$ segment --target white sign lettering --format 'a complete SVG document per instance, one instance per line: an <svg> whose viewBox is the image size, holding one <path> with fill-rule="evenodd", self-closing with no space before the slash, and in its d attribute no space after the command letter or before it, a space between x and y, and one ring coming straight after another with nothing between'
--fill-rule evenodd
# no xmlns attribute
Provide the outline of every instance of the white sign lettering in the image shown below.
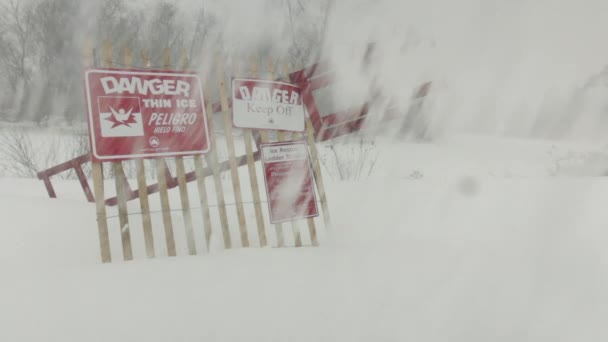
<svg viewBox="0 0 608 342"><path fill-rule="evenodd" d="M146 95L150 93L154 95L179 95L189 97L190 85L186 81L166 79L163 80L159 79L142 79L138 77L124 77L116 78L112 76L100 78L103 89L106 94L122 93Z"/></svg>

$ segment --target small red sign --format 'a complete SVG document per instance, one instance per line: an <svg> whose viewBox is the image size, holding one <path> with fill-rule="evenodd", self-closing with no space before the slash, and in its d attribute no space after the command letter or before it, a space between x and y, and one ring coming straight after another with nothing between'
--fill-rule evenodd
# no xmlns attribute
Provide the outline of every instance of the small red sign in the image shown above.
<svg viewBox="0 0 608 342"><path fill-rule="evenodd" d="M270 223L278 223L312 217L319 216L314 189L314 181L312 173L310 159L306 143L302 141L292 141L260 145L270 213Z"/></svg>
<svg viewBox="0 0 608 342"><path fill-rule="evenodd" d="M209 151L209 136L202 90L200 79L194 74L163 71L102 69L90 69L85 72L85 83L89 130L92 156L94 161L103 161L201 154Z"/></svg>

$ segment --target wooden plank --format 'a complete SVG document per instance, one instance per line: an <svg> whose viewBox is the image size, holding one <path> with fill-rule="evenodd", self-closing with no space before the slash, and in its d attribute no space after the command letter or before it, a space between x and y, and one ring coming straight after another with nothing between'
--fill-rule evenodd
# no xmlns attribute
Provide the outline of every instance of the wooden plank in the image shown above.
<svg viewBox="0 0 608 342"><path fill-rule="evenodd" d="M182 156L178 156L176 159L176 170L183 217L184 221L188 251L189 255L196 255L196 246L191 212L188 189L187 186L185 167L184 161ZM163 63L166 70L171 70L170 55L169 56L170 51L166 48L163 52ZM187 65L187 58L184 52L181 50L180 57L181 70Z"/></svg>
<svg viewBox="0 0 608 342"><path fill-rule="evenodd" d="M146 254L147 258L152 258L155 256L154 241L152 227L152 223L150 211L148 194L145 173L145 167L143 159L135 159L138 189L137 196L139 198L142 222L143 226L143 231ZM123 63L126 68L131 68L133 64L132 50L128 47L123 48Z"/></svg>
<svg viewBox="0 0 608 342"><path fill-rule="evenodd" d="M142 48L140 57L143 64L145 68L149 68L151 65L151 59L149 53L146 49L143 49Z"/></svg>
<svg viewBox="0 0 608 342"><path fill-rule="evenodd" d="M89 154L85 154L75 158L71 160L42 171L37 174L39 179L41 179L46 176L47 177L51 177L62 172L68 171L69 169L73 168L75 164L83 164L89 162L91 159Z"/></svg>
<svg viewBox="0 0 608 342"><path fill-rule="evenodd" d="M284 239L283 232L281 224L275 224L275 229L277 240L277 247L284 247ZM258 71L258 62L256 58L252 56L250 63L250 74L252 78L257 78L259 74ZM267 130L258 130L259 137L260 143L269 143L269 135ZM270 205L270 199L268 199L268 205Z"/></svg>
<svg viewBox="0 0 608 342"><path fill-rule="evenodd" d="M112 164L115 176L115 182L117 195L119 218L123 255L124 260L132 260L133 258L130 234L130 229L128 217L128 212L126 202L126 194L124 184L124 174L122 162L113 162Z"/></svg>
<svg viewBox="0 0 608 342"><path fill-rule="evenodd" d="M290 82L290 77L289 79L290 71L290 66L289 62L286 62L282 63L282 69L281 78L282 78L284 82Z"/></svg>
<svg viewBox="0 0 608 342"><path fill-rule="evenodd" d="M249 128L242 129L249 175L252 197L255 213L260 247L268 246L264 220L261 203L260 193L253 149L253 139L252 130ZM235 66L235 75L239 75L239 70Z"/></svg>
<svg viewBox="0 0 608 342"><path fill-rule="evenodd" d="M175 241L172 222L170 205L169 203L165 164L163 163L163 159L157 157L156 161L156 165L158 178L159 192L161 202L161 206L163 222L165 233L165 238L167 247L167 251L169 256L176 256L176 250Z"/></svg>
<svg viewBox="0 0 608 342"><path fill-rule="evenodd" d="M167 160L163 158L162 160L162 164L165 170L165 177L168 189L170 189L174 188L178 186L177 179L172 177L170 170L166 161Z"/></svg>
<svg viewBox="0 0 608 342"><path fill-rule="evenodd" d="M283 228L283 224L281 223L277 223L276 225L275 223L275 228L277 235L277 243L278 247L283 247L285 246L285 242ZM268 66L269 78L272 80L276 79L275 78L275 67L273 62L270 58L267 65ZM269 142L269 138L267 134L267 131L265 131L266 136L265 138L266 142ZM264 135L262 135L262 138L264 142ZM270 204L270 198L269 201L269 206Z"/></svg>
<svg viewBox="0 0 608 342"><path fill-rule="evenodd" d="M302 100L305 107L308 112L308 117L310 118L313 129L312 132L317 135L321 135L323 128L323 124L320 113L316 105L310 84L306 80L301 84L302 88Z"/></svg>
<svg viewBox="0 0 608 342"><path fill-rule="evenodd" d="M240 232L241 242L243 247L249 247L249 242L247 230L244 210L237 163L236 162L234 141L233 139L231 113L228 107L227 90L224 72L224 63L223 58L219 57L217 65L217 75L219 84L220 98L221 103L225 135L231 169L231 174L238 219Z"/></svg>
<svg viewBox="0 0 608 342"><path fill-rule="evenodd" d="M218 160L214 127L214 114L212 108L212 104L209 95L210 86L207 83L206 88L208 91L204 92L206 105L207 121L209 127L210 139L210 150L206 156L207 161L212 170L217 201L220 220L222 228L222 233L224 244L224 248L229 249L233 246L232 245L227 216L227 212L223 188Z"/></svg>
<svg viewBox="0 0 608 342"><path fill-rule="evenodd" d="M54 189L49 177L47 176L43 176L42 179L44 183L45 187L50 198L55 198L57 197Z"/></svg>
<svg viewBox="0 0 608 342"><path fill-rule="evenodd" d="M109 231L108 230L106 209L104 200L104 184L102 166L101 162L92 162L92 174L94 186L94 190L96 201L96 217L97 221L101 256L102 263L109 263L112 261L110 249Z"/></svg>
<svg viewBox="0 0 608 342"><path fill-rule="evenodd" d="M167 167L165 167L167 176L166 175L167 180L168 188L173 188L178 186L176 178L171 177L170 173ZM229 161L223 161L225 162L218 163L217 166L219 172L226 171L230 171L230 165ZM159 191L158 186L158 182L147 186L148 195L155 193ZM247 165L247 159L245 155L239 156L236 160L238 167ZM186 182L192 182L196 180L196 173L197 172L193 171L186 174ZM213 170L210 166L203 169L203 174L205 177L209 176L213 176ZM115 197L110 198L106 199L106 205L111 206L115 206L117 201ZM260 152L256 150L253 154L254 161L260 160ZM254 138L257 145L259 142L259 135L255 136L254 134ZM133 198L137 197L139 192L138 190L133 192ZM176 183L171 185L170 183Z"/></svg>
<svg viewBox="0 0 608 342"><path fill-rule="evenodd" d="M292 221L291 222L292 230L294 238L294 243L295 247L302 247L302 240L300 232L299 222L296 220Z"/></svg>
<svg viewBox="0 0 608 342"><path fill-rule="evenodd" d="M265 229L264 219L262 211L260 193L255 165L255 160L253 152L253 145L252 143L253 137L250 129L244 129L244 133L243 136L245 143L247 162L250 178L251 188L257 224L260 246L263 247L267 246L267 239Z"/></svg>
<svg viewBox="0 0 608 342"><path fill-rule="evenodd" d="M164 48L162 53L163 67L165 70L169 70L171 67L170 62L171 64L171 50L168 48Z"/></svg>
<svg viewBox="0 0 608 342"><path fill-rule="evenodd" d="M316 148L316 144L314 136L314 131L309 117L306 117L306 125L307 139L310 150L313 166L313 170L315 177L315 179L323 213L324 222L327 230L330 226L330 218L325 189L321 173L320 165L318 157L318 153Z"/></svg>
<svg viewBox="0 0 608 342"><path fill-rule="evenodd" d="M367 117L363 117L356 120L347 122L347 123L330 127L323 125L322 129L318 132L315 138L317 142L325 141L336 138L340 136L348 134L353 132L360 131L363 124Z"/></svg>
<svg viewBox="0 0 608 342"><path fill-rule="evenodd" d="M124 178L124 172L122 162L118 161L119 162L112 162L113 171L114 171L116 194L118 207L121 238L123 254L123 260L132 260L133 258L130 234L130 230L126 200L126 193L125 184L127 181L125 176ZM104 67L109 68L113 67L112 52L112 46L109 40L104 40L102 48L103 62Z"/></svg>
<svg viewBox="0 0 608 342"><path fill-rule="evenodd" d="M87 199L87 201L92 203L96 201L93 194L87 181L86 177L82 168L80 164L76 163L74 165L74 169L77 175L77 177Z"/></svg>
<svg viewBox="0 0 608 342"><path fill-rule="evenodd" d="M130 185L127 179L127 177L124 171L124 168L122 168L121 171L122 175L121 179L124 191L125 196L125 200L127 201L134 198L134 192L131 190Z"/></svg>
<svg viewBox="0 0 608 342"><path fill-rule="evenodd" d="M197 186L199 194L199 198L203 220L204 228L205 240L205 244L208 252L210 248L210 243L212 231L211 219L207 195L207 191L205 183L205 176L203 172L203 160L201 156L197 154L194 158L196 178Z"/></svg>
<svg viewBox="0 0 608 342"><path fill-rule="evenodd" d="M166 160L163 158L159 158L157 164L158 175L159 179L159 191L163 216L168 254L170 256L176 256L176 249L173 224L172 225L171 208L168 193L168 188L174 187L174 183L171 176ZM166 47L162 52L163 66L164 69L169 69L170 65L170 50Z"/></svg>
<svg viewBox="0 0 608 342"><path fill-rule="evenodd" d="M169 256L176 256L176 249L170 208L168 196L168 187L167 183L168 171L166 164L162 158L156 158L157 182L159 195L161 202L161 210L165 235L165 241L167 248L167 252ZM149 67L151 64L149 53L145 50L141 50L141 55L142 63L145 67ZM146 190L150 193L149 189Z"/></svg>
<svg viewBox="0 0 608 342"><path fill-rule="evenodd" d="M96 217L98 229L101 259L102 263L110 263L112 260L110 248L108 227L107 222L107 216L105 202L103 171L101 162L97 162L93 161L91 166L92 170L93 185L96 207ZM94 65L94 51L89 41L86 41L84 50L83 63L86 67Z"/></svg>
<svg viewBox="0 0 608 342"><path fill-rule="evenodd" d="M300 228L299 221L292 221L292 227L294 231L295 243L295 247L302 247L302 241L300 232ZM310 217L312 218L307 218L307 222L310 236L312 244L316 246L317 245L316 234L316 230L314 222L314 218ZM292 140L297 140L302 138L302 134L298 132L294 132L292 135Z"/></svg>
<svg viewBox="0 0 608 342"><path fill-rule="evenodd" d="M103 66L107 68L111 68L113 64L112 57L113 50L112 45L110 41L106 39L106 40L103 41L102 46Z"/></svg>
<svg viewBox="0 0 608 342"><path fill-rule="evenodd" d="M292 232L294 239L294 243L296 247L301 247L302 245L302 241L299 226L297 221L292 221L290 222L291 224ZM279 142L284 141L286 141L285 135L285 131L279 131L278 134L278 140Z"/></svg>
<svg viewBox="0 0 608 342"><path fill-rule="evenodd" d="M319 246L317 234L315 225L314 218L312 217L308 218L307 217L307 222L309 230L309 233L312 245L315 246Z"/></svg>
<svg viewBox="0 0 608 342"><path fill-rule="evenodd" d="M256 78L259 76L258 69L258 62L256 58L252 56L250 63L250 75L252 78ZM262 130L257 130L258 135L259 134L260 138L260 142L264 143L268 143L269 142L269 138L268 131L266 130L260 129Z"/></svg>
<svg viewBox="0 0 608 342"><path fill-rule="evenodd" d="M176 157L176 169L182 206L182 212L183 214L187 241L188 253L191 255L196 255L196 248L193 227L192 218L190 210L190 205L186 179L185 176L185 167L183 157Z"/></svg>
<svg viewBox="0 0 608 342"><path fill-rule="evenodd" d="M134 162L136 163L136 168L138 187L138 193L140 205L143 227L146 255L149 258L153 258L155 255L154 241L151 216L150 211L148 190L146 183L145 168L143 159L138 159Z"/></svg>
<svg viewBox="0 0 608 342"><path fill-rule="evenodd" d="M309 231L309 235L311 240L311 244L314 246L318 246L319 245L318 240L314 217L309 217L311 218L307 218L307 223ZM294 137L294 139L300 139L302 138L302 134L298 133L296 133ZM308 146L309 144L309 149L313 149L310 146L311 140L313 144L314 147L314 136L312 140L308 139L307 140ZM301 69L301 65L296 65L294 68L298 70ZM307 126L310 124L307 122L305 122L305 125ZM305 132L307 132L308 127L305 127ZM309 118L305 118L306 121ZM292 81L294 80L292 77ZM307 133L308 135L311 133Z"/></svg>
<svg viewBox="0 0 608 342"><path fill-rule="evenodd" d="M298 222L294 220L295 221L291 221L292 232L294 239L294 243L296 247L301 247L302 245L302 241L299 227ZM288 63L283 63L282 66L282 73L281 77L288 77L289 73L289 67ZM278 141L286 141L286 132L284 131L279 131L278 134Z"/></svg>
<svg viewBox="0 0 608 342"><path fill-rule="evenodd" d="M355 108L342 111L326 115L322 119L322 124L330 128L335 125L342 125L352 121L358 120L365 117L369 111L369 104L365 104L360 107Z"/></svg>
<svg viewBox="0 0 608 342"><path fill-rule="evenodd" d="M309 80L312 90L314 90L329 86L330 85L335 82L336 78L335 74L332 72L327 74L320 76L312 78Z"/></svg>
<svg viewBox="0 0 608 342"><path fill-rule="evenodd" d="M180 55L179 53L180 59L179 63L180 67L180 70L185 71L189 68L189 64L190 62L187 50L183 48L181 49L180 50Z"/></svg>
<svg viewBox="0 0 608 342"><path fill-rule="evenodd" d="M207 195L207 191L205 181L205 175L203 171L203 161L201 155L194 156L195 176L199 195L199 199L204 228L205 244L207 250L209 252L212 229L211 219ZM180 64L182 70L187 70L189 66L189 58L186 49L180 49ZM187 175L183 178L187 179Z"/></svg>

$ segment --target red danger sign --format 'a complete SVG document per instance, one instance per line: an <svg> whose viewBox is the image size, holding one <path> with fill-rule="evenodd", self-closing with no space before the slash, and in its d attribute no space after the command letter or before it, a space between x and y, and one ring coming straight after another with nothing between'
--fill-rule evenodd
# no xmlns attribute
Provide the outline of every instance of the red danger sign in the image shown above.
<svg viewBox="0 0 608 342"><path fill-rule="evenodd" d="M314 190L314 183L307 146L304 141L290 141L261 145L261 154L267 193L268 197L271 223L278 223L317 216L319 215Z"/></svg>
<svg viewBox="0 0 608 342"><path fill-rule="evenodd" d="M209 136L202 90L200 79L194 74L162 71L98 69L90 69L85 73L85 85L89 132L91 139L91 148L93 160L102 161L189 155L206 153L209 149Z"/></svg>

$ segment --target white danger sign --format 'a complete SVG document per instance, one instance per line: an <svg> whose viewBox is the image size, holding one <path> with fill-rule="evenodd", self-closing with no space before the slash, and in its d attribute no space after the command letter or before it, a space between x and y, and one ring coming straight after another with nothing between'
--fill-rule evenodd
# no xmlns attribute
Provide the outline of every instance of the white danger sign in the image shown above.
<svg viewBox="0 0 608 342"><path fill-rule="evenodd" d="M265 129L303 132L305 128L305 118L304 109L301 96L301 88L295 85L288 83L264 80L248 79L234 79L232 83L233 117L233 122L235 127L244 128Z"/></svg>

